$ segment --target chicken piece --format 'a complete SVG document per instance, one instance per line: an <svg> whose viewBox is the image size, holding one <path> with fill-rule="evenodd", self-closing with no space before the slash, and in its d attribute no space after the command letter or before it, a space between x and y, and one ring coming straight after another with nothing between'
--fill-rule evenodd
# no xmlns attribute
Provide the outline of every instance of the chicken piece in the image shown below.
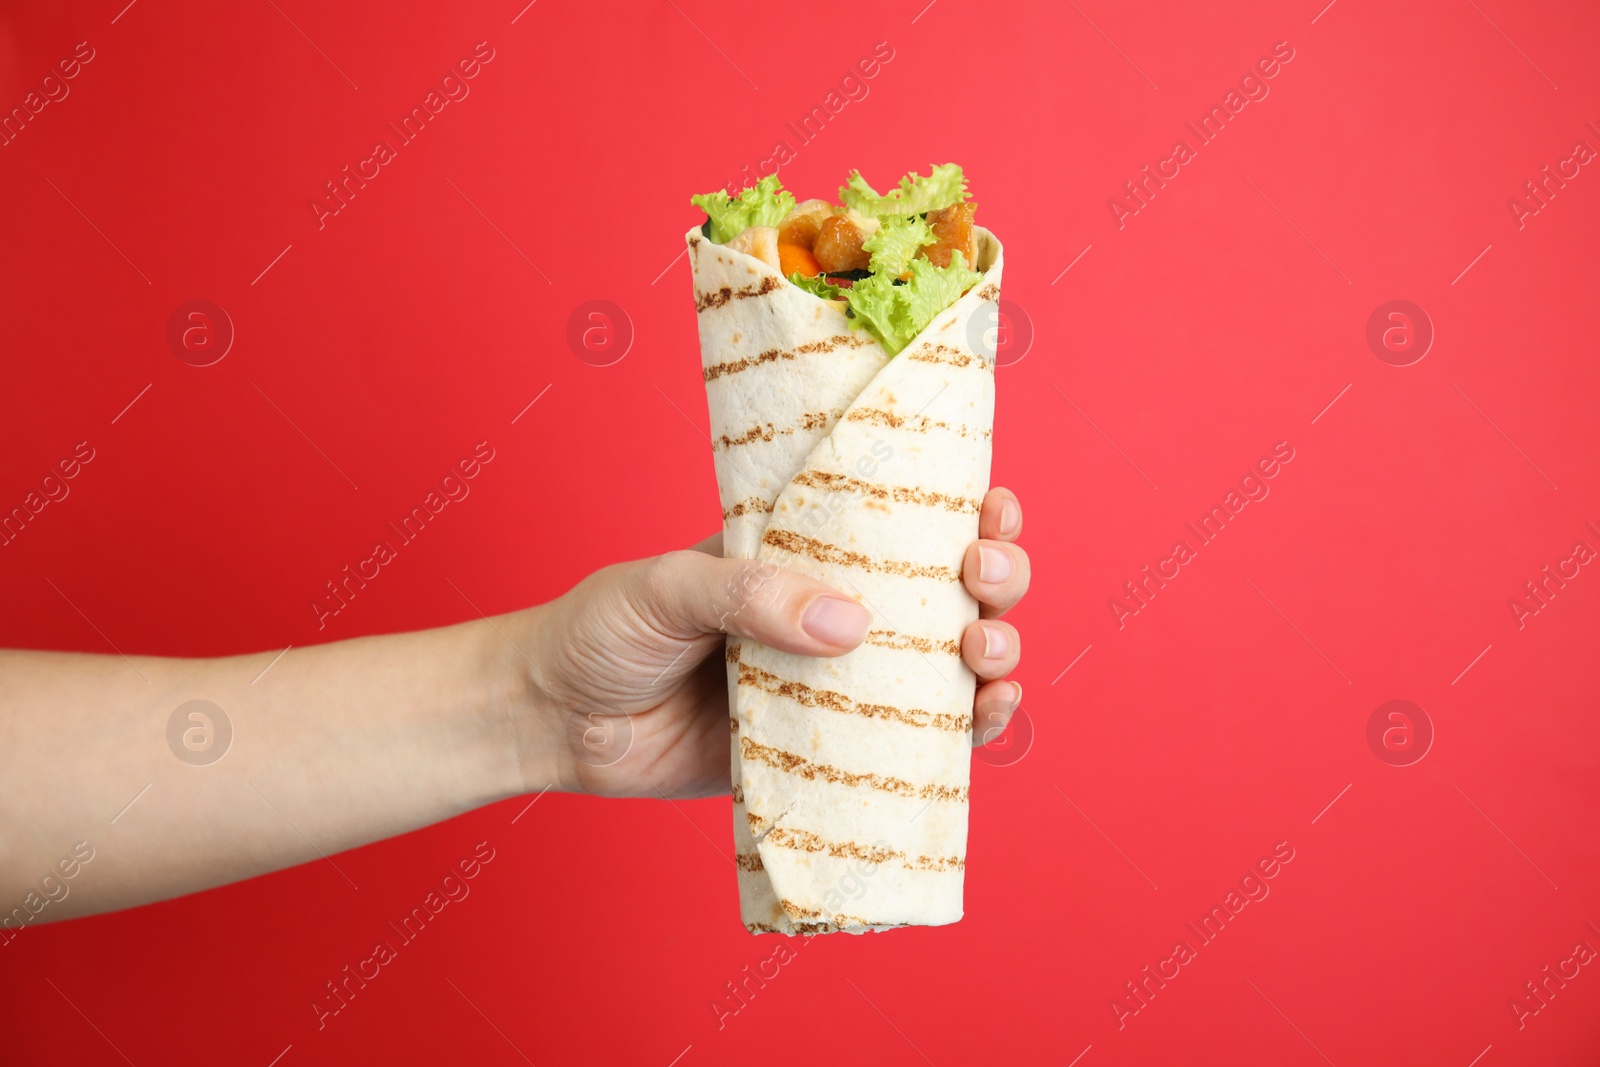
<svg viewBox="0 0 1600 1067"><path fill-rule="evenodd" d="M780 244L796 245L810 251L823 221L833 212L833 206L828 202L819 198L801 202L779 224L778 240Z"/></svg>
<svg viewBox="0 0 1600 1067"><path fill-rule="evenodd" d="M776 270L781 269L777 243L777 229L773 227L748 227L736 237L727 243L726 247L743 252L767 263Z"/></svg>
<svg viewBox="0 0 1600 1067"><path fill-rule="evenodd" d="M869 269L871 260L870 254L863 249L862 245L868 234L850 215L830 215L823 223L815 239L812 251L823 272L830 273Z"/></svg>
<svg viewBox="0 0 1600 1067"><path fill-rule="evenodd" d="M973 226L976 205L966 201L927 214L926 220L938 241L919 250L918 256L926 259L941 268L950 266L952 250L961 250L967 269L974 269L976 250L975 234Z"/></svg>

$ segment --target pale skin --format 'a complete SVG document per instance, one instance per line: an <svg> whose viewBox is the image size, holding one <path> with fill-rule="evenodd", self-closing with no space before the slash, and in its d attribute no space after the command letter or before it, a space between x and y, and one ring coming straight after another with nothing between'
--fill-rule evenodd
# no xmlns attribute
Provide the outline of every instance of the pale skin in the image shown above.
<svg viewBox="0 0 1600 1067"><path fill-rule="evenodd" d="M549 604L447 627L296 648L274 663L275 652L207 660L0 650L0 917L22 907L32 924L131 907L266 873L412 830L508 797L551 790L611 796L705 797L731 790L724 633L799 654L837 657L857 647L869 626L868 612L838 590L792 572L721 558L720 536L691 549L603 568ZM1021 699L1021 686L1005 679L1021 656L1018 631L1000 619L1028 590L1030 561L1016 544L1023 517L1014 493L997 487L983 500L978 534L963 560L963 582L980 604L980 618L962 636L962 657L978 676L974 744L998 738ZM175 708L197 698L224 709L234 733L225 757L201 767L184 763L167 745L167 724ZM63 878L78 842L88 842L94 857ZM2 944L24 924L0 926Z"/></svg>

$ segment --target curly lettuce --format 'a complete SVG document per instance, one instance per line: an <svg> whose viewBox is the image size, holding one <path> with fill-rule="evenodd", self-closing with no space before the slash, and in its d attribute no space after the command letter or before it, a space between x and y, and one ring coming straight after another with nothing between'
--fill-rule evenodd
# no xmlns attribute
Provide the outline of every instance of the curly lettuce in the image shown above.
<svg viewBox="0 0 1600 1067"><path fill-rule="evenodd" d="M915 215L949 207L967 199L968 193L961 166L952 163L932 166L930 174L925 176L913 172L900 179L899 187L880 195L863 179L858 171L852 171L848 182L840 188L840 203L866 216Z"/></svg>
<svg viewBox="0 0 1600 1067"><path fill-rule="evenodd" d="M830 283L822 276L809 276L797 271L789 274L789 280L803 290L821 298L831 300L836 300L844 297L846 290Z"/></svg>
<svg viewBox="0 0 1600 1067"><path fill-rule="evenodd" d="M862 243L862 248L871 254L870 269L874 274L897 278L904 274L920 248L937 242L937 238L925 220L915 215L895 216L883 217L877 230Z"/></svg>
<svg viewBox="0 0 1600 1067"><path fill-rule="evenodd" d="M852 328L865 328L891 356L898 354L942 312L953 304L982 277L981 273L968 268L961 251L953 251L950 266L941 268L924 259L912 259L907 266L911 276L904 284L897 284L894 276L881 273L858 282L843 293L849 305Z"/></svg>
<svg viewBox="0 0 1600 1067"><path fill-rule="evenodd" d="M755 186L742 190L737 198L731 198L725 190L691 196L691 203L705 211L710 223L708 238L716 244L725 244L749 227L756 226L776 227L794 208L796 203L792 194L782 188L778 175L773 173L760 180Z"/></svg>

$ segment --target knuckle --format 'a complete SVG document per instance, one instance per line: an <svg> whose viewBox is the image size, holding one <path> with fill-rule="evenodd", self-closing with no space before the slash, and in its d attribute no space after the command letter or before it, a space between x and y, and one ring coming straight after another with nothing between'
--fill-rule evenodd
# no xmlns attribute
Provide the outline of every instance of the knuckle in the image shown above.
<svg viewBox="0 0 1600 1067"><path fill-rule="evenodd" d="M653 601L662 602L669 599L674 592L680 588L689 574L692 561L687 558L691 553L686 550L674 550L640 562L637 577L638 586L645 597Z"/></svg>
<svg viewBox="0 0 1600 1067"><path fill-rule="evenodd" d="M736 612L748 609L757 610L770 606L780 601L783 595L782 570L770 562L755 560L741 560L731 573L728 584L727 598Z"/></svg>
<svg viewBox="0 0 1600 1067"><path fill-rule="evenodd" d="M781 583L775 581L782 572L773 564L756 560L737 559L724 561L719 567L719 576L713 588L706 590L715 605L717 627L726 630L741 616L758 615L780 595Z"/></svg>

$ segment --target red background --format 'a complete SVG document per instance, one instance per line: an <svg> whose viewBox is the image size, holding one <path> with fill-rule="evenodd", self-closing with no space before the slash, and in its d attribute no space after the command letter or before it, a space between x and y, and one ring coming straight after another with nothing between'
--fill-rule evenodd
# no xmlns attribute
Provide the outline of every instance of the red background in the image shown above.
<svg viewBox="0 0 1600 1067"><path fill-rule="evenodd" d="M1586 568L1520 630L1507 601L1581 539L1599 548L1595 253L1600 213L1591 165L1521 227L1506 202L1580 140L1599 148L1594 5L1474 1L987 6L964 0L836 7L488 2L406 6L115 1L9 7L0 30L0 104L9 109L83 39L97 55L0 155L5 230L0 502L8 511L81 439L97 458L0 556L0 644L207 656L448 623L490 613L556 596L593 567L696 541L718 522L682 231L696 218L686 199L759 162L881 40L895 56L782 174L798 195L829 195L853 166L880 185L933 160L965 164L985 222L1007 242L1006 292L1036 330L1026 358L1000 370L995 479L1023 498L1035 589L1018 611L1033 748L1014 765L975 765L966 918L954 927L812 941L719 1030L711 1002L776 945L738 926L728 802L605 801L563 794L506 803L338 858L358 892L324 862L123 914L34 929L0 952L6 1063L621 1063L850 1062L1416 1064L1592 1063L1600 1049L1600 977L1586 968L1520 1029L1508 1001L1581 942L1600 947L1600 809L1594 706L1600 580ZM320 632L307 603L481 439L498 451L471 494ZM482 839L497 850L471 894L319 1033L309 1003ZM1120 630L1107 603L1280 440L1296 451L1270 489ZM1219 137L1119 230L1106 202L1282 40L1295 55ZM320 230L308 203L483 40L496 56L421 136ZM1270 889L1120 1029L1110 1003L1280 841L1295 849ZM164 339L172 310L201 297L225 308L238 337L221 363L187 366ZM1423 307L1437 335L1421 362L1396 368L1367 348L1367 317L1395 297ZM567 317L592 298L625 308L636 335L626 358L602 369L568 350ZM1420 704L1437 734L1420 763L1389 766L1367 746L1367 719L1390 698Z"/></svg>

